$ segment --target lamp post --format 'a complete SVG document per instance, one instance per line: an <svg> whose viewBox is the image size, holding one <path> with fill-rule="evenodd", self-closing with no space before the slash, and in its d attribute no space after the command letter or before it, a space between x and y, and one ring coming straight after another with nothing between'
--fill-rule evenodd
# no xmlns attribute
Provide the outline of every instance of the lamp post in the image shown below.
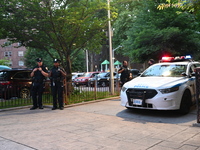
<svg viewBox="0 0 200 150"><path fill-rule="evenodd" d="M113 51L113 68L114 66L114 62L115 56L114 58L114 53L117 49L123 47L120 45L111 51Z"/></svg>
<svg viewBox="0 0 200 150"><path fill-rule="evenodd" d="M86 56L86 69L87 73L89 71L88 67L89 69L88 64L88 50L85 50Z"/></svg>
<svg viewBox="0 0 200 150"><path fill-rule="evenodd" d="M113 53L112 48L112 31L111 27L110 14L110 0L107 0L108 6L108 29L109 33L108 31L109 35L109 52L110 58L109 56L110 64L110 89L111 95L114 95L114 79L113 75L114 69L113 64L113 60L112 51Z"/></svg>

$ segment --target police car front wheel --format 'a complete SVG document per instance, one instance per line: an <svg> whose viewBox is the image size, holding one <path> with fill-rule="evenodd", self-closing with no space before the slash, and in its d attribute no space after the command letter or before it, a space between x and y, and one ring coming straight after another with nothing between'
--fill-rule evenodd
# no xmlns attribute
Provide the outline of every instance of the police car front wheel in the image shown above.
<svg viewBox="0 0 200 150"><path fill-rule="evenodd" d="M189 90L186 90L183 95L181 101L179 112L179 113L184 114L185 114L189 113L191 105L191 94Z"/></svg>

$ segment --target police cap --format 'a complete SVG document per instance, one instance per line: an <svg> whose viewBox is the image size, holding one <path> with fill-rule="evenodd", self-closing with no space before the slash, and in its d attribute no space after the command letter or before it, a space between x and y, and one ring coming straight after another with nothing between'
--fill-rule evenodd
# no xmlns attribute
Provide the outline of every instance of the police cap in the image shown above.
<svg viewBox="0 0 200 150"><path fill-rule="evenodd" d="M54 59L53 62L56 63L60 63L60 60L58 59Z"/></svg>
<svg viewBox="0 0 200 150"><path fill-rule="evenodd" d="M42 62L42 58L37 58L36 61L38 62Z"/></svg>

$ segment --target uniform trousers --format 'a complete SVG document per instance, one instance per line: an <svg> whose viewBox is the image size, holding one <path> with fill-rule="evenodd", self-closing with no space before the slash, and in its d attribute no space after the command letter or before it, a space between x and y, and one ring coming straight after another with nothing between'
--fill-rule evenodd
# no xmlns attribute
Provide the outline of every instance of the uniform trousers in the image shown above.
<svg viewBox="0 0 200 150"><path fill-rule="evenodd" d="M38 82L34 82L32 86L32 92L33 106L35 107L39 107L37 106L41 107L43 105L42 102L42 96L44 89L44 83L42 82L43 83Z"/></svg>
<svg viewBox="0 0 200 150"><path fill-rule="evenodd" d="M53 107L57 108L55 107L57 107L57 101L59 105L59 107L63 107L63 83L61 82L52 82L51 84L53 99Z"/></svg>

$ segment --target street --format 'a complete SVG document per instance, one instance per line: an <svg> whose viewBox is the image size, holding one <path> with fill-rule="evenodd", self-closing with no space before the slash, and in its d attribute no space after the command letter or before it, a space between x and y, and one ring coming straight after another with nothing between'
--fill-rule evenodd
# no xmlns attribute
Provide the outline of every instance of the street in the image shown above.
<svg viewBox="0 0 200 150"><path fill-rule="evenodd" d="M183 116L178 114L174 111L160 111L138 110L134 109L130 110L120 106L120 99L114 99L112 100L108 100L69 107L67 107L63 110L58 110L52 111L50 105L43 110L37 109L32 111L27 108L7 111L0 112L0 149L3 150L19 149L30 150L83 150L127 150L168 150L173 149L200 150L200 131L198 126L195 126L196 122L196 111L194 107L189 114Z"/></svg>

